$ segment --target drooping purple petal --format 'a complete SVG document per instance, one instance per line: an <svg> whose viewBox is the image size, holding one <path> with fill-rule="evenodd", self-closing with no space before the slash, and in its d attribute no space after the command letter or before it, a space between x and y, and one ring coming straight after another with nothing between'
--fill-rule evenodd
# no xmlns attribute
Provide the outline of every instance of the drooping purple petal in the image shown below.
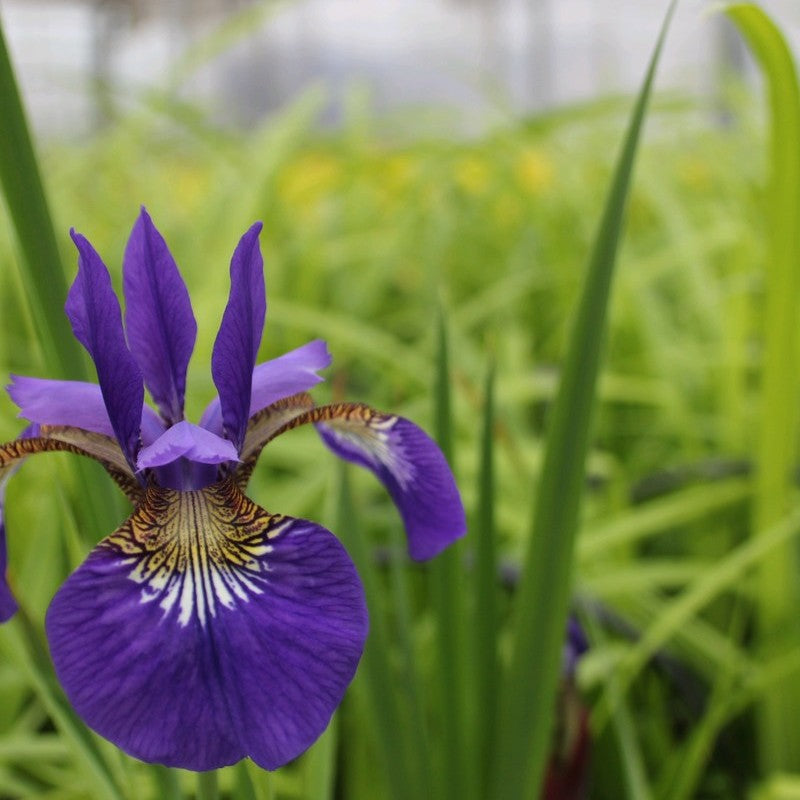
<svg viewBox="0 0 800 800"><path fill-rule="evenodd" d="M339 457L370 469L388 489L403 519L408 539L409 553L414 560L425 560L433 557L466 532L466 520L459 492L448 464L437 444L421 429L405 418L381 414L361 405L328 407L334 410L332 418L316 426L324 441ZM345 409L337 417L336 408Z"/></svg>
<svg viewBox="0 0 800 800"><path fill-rule="evenodd" d="M323 340L313 340L305 345L288 352L281 356L258 365L253 370L250 402L248 417L281 399L306 391L323 380L316 372L329 366L332 360L326 344ZM222 435L223 427L220 400L217 396L205 410L200 421L200 425L218 434Z"/></svg>
<svg viewBox="0 0 800 800"><path fill-rule="evenodd" d="M97 547L58 591L47 614L46 627L56 672L73 706L91 727L130 754L145 761L205 771L231 764L248 755L266 769L275 769L300 754L322 733L354 674L366 637L367 623L363 590L351 561L333 535L313 522L268 514L239 493L230 480L197 492L173 492L152 487L138 511L114 534Z"/></svg>
<svg viewBox="0 0 800 800"><path fill-rule="evenodd" d="M166 243L143 207L126 246L123 265L123 285L126 303L125 325L129 346L153 398L167 424L172 424L183 419L183 412L187 367L195 344L197 328L187 289Z"/></svg>
<svg viewBox="0 0 800 800"><path fill-rule="evenodd" d="M261 339L266 311L266 299L263 272L263 261L257 240L262 224L256 222L242 237L233 255L230 268L231 286L228 300L212 353L212 375L219 394L224 432L239 450L243 442L249 415L253 369Z"/></svg>
<svg viewBox="0 0 800 800"><path fill-rule="evenodd" d="M71 235L79 253L77 276L69 291L65 309L76 337L86 348L95 363L98 379L112 428L129 462L135 464L141 421L144 393L141 373L125 342L119 303L114 293L108 271L96 251L84 237L73 230Z"/></svg>
<svg viewBox="0 0 800 800"><path fill-rule="evenodd" d="M230 461L239 461L236 449L231 442L203 428L184 420L168 429L150 445L140 450L137 463L138 470L165 465L182 457L205 464L218 464Z"/></svg>
<svg viewBox="0 0 800 800"><path fill-rule="evenodd" d="M25 376L11 375L11 385L6 387L11 400L20 408L20 416L30 421L48 425L68 426L113 436L114 432L108 415L100 386L93 383L74 381L45 379ZM142 406L142 440L151 441L163 432L165 426L148 406Z"/></svg>

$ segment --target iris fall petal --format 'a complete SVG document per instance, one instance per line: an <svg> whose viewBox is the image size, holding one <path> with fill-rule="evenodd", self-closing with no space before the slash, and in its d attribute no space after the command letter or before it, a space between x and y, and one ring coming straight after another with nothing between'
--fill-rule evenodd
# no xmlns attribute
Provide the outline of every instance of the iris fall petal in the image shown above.
<svg viewBox="0 0 800 800"><path fill-rule="evenodd" d="M416 560L425 560L433 557L466 532L465 514L459 493L449 466L437 444L420 428L402 417L381 414L361 405L345 406L337 413L337 406L331 406L333 417L316 427L328 447L339 457L370 469L389 491L403 519L408 539L409 555Z"/></svg>
<svg viewBox="0 0 800 800"><path fill-rule="evenodd" d="M56 671L73 706L91 727L127 752L143 760L197 770L215 769L248 756L262 766L272 770L303 752L323 732L355 671L367 632L364 592L349 558L331 532L309 521L271 515L251 502L228 480L199 491L181 492L149 487L143 503L117 532L102 542L59 590L48 611L46 626Z"/></svg>

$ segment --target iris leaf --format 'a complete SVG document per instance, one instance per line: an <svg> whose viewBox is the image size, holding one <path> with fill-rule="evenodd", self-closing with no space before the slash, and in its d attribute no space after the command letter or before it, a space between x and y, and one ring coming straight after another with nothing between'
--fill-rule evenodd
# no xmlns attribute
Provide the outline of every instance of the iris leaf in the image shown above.
<svg viewBox="0 0 800 800"><path fill-rule="evenodd" d="M785 38L766 13L753 4L738 3L727 6L727 14L743 34L762 71L767 91L769 143L769 177L766 195L767 252L765 257L763 353L756 475L752 525L756 536L780 518L790 506L793 490L791 484L798 427L797 397L800 386L800 343L797 336L800 283L800 99L796 67ZM767 657L779 648L800 645L800 623L796 611L800 597L795 552L791 544L773 552L760 568L758 590L760 641ZM758 712L760 756L765 769L800 770L800 732L796 723L800 708L800 686L791 678L768 689Z"/></svg>
<svg viewBox="0 0 800 800"><path fill-rule="evenodd" d="M660 52L676 4L671 2L629 123L590 259L556 399L551 412L543 463L536 494L535 514L516 603L513 625L513 654L503 687L492 793L497 800L539 797L551 735L555 698L571 588L573 555L584 477L584 469L612 279L636 151Z"/></svg>

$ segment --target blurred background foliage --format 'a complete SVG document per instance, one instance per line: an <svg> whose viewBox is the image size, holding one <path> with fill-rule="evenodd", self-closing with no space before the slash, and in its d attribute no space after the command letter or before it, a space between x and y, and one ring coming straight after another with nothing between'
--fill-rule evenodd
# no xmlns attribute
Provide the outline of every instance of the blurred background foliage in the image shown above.
<svg viewBox="0 0 800 800"><path fill-rule="evenodd" d="M214 392L208 366L227 291L227 265L237 238L252 220L261 219L269 306L261 359L322 336L335 358L317 399L357 399L404 414L432 430L437 311L443 308L449 330L454 467L469 511L475 509L485 372L495 363L496 526L501 564L501 617L506 618L530 523L531 489L540 462L546 411L553 397L586 261L631 100L611 96L523 118L470 139L412 138L413 112L399 121L375 115L368 92L352 91L340 129L319 129L325 93L312 88L251 132L224 130L195 109L150 92L141 105L80 142L48 141L39 147L42 168L69 278L76 262L65 237L70 225L90 237L119 285L122 251L140 203L145 204L169 243L189 286L200 330L187 393L188 417L195 419ZM800 659L792 641L771 662L758 661L753 646L753 586L741 577L760 555L728 560L747 540L762 345L767 154L760 100L741 85L731 84L716 108L676 92L655 97L639 156L618 264L576 555L575 602L592 642L577 677L594 724L591 798L637 797L625 775L629 757L643 768L653 797L741 798L758 780L753 704L778 675L798 675ZM0 629L0 797L95 797L91 781L33 691L14 629ZM9 489L8 515L13 583L31 617L41 620L54 588L85 551L63 497L83 492L61 456L31 463ZM258 797L378 797L373 745L363 729L365 690L359 675L334 728L307 756L263 783L252 771L222 771L224 790L243 784ZM254 477L251 495L266 507L335 524L340 472L310 431L299 430L271 444ZM433 619L423 603L423 568L411 567L400 583L391 568L399 522L383 490L366 475L352 472L360 528L379 549L379 578L392 598L406 590L410 622L383 608L391 630L410 624L413 656L423 674L433 671ZM1 373L41 374L36 328L26 314L16 269L19 256L5 210L0 210ZM166 797L146 772L101 745L133 797ZM797 797L798 783L773 777L758 790L763 798ZM20 427L9 399L0 398L0 437L13 438ZM608 702L618 676L628 703L623 723ZM626 723L634 733L635 754L623 755Z"/></svg>

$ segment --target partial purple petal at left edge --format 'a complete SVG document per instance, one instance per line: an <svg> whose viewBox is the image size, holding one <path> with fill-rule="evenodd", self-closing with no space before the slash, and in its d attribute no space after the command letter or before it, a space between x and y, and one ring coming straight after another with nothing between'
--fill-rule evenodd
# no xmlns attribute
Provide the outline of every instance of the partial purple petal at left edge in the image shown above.
<svg viewBox="0 0 800 800"><path fill-rule="evenodd" d="M266 297L263 270L263 260L260 252L258 238L262 225L257 222L243 235L233 255L230 268L231 286L228 300L212 353L212 375L219 394L224 432L240 452L248 422L252 383L252 375L262 335L266 311Z"/></svg>
<svg viewBox="0 0 800 800"><path fill-rule="evenodd" d="M251 396L248 414L251 416L274 402L301 392L305 392L322 381L317 371L328 367L332 360L325 341L321 340L314 340L278 357L257 365L252 372ZM222 436L223 428L220 400L217 396L204 411L199 425Z"/></svg>
<svg viewBox="0 0 800 800"><path fill-rule="evenodd" d="M367 468L374 473L389 491L403 519L407 534L409 554L414 560L426 560L435 556L454 541L466 533L466 519L459 491L447 461L436 443L420 428L405 418L378 413L364 406L354 406L355 412L316 425L325 444L339 457Z"/></svg>
<svg viewBox="0 0 800 800"><path fill-rule="evenodd" d="M124 543L124 527L94 550L57 593L47 614L46 628L57 675L77 713L95 730L133 756L145 761L200 771L229 765L247 756L266 769L275 769L301 754L322 734L355 672L366 636L367 622L363 591L350 559L332 533L306 520L271 517L244 498L247 527L245 537L223 535L198 558L173 559L185 572L165 570L161 551L136 551L138 544ZM201 503L214 486L201 492L175 493ZM178 547L192 548L194 540L179 538ZM176 511L168 502L162 514Z"/></svg>
<svg viewBox="0 0 800 800"><path fill-rule="evenodd" d="M142 375L126 344L119 303L113 290L109 273L99 256L86 238L72 230L71 235L79 252L78 273L69 291L65 309L71 323L74 334L87 350L95 363L99 383L114 433L131 466L135 465L139 441L144 393Z"/></svg>
<svg viewBox="0 0 800 800"><path fill-rule="evenodd" d="M6 534L2 504L0 504L0 623L5 622L13 616L18 607L15 599L12 594L7 582L7 567L8 567Z"/></svg>

